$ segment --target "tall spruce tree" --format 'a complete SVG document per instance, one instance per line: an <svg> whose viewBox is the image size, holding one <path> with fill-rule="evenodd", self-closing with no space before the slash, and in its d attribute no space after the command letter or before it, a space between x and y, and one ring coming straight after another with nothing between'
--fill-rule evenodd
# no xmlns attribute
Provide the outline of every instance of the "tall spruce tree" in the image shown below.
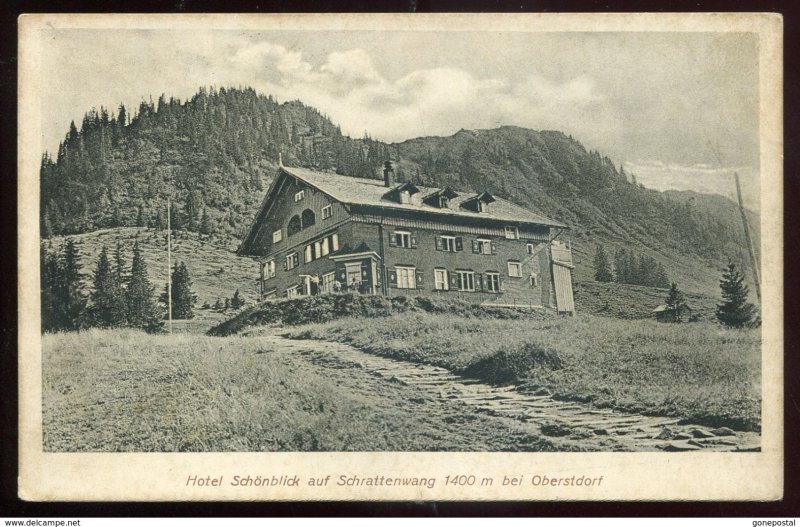
<svg viewBox="0 0 800 527"><path fill-rule="evenodd" d="M725 326L736 328L748 327L754 324L757 313L756 307L747 301L749 290L748 286L744 283L744 278L739 272L733 262L729 261L728 266L724 269L720 283L722 298L722 303L718 304L716 310L716 317Z"/></svg>
<svg viewBox="0 0 800 527"><path fill-rule="evenodd" d="M682 322L682 314L686 306L684 293L678 288L676 283L672 283L666 301L666 308L671 311L673 315L673 322Z"/></svg>
<svg viewBox="0 0 800 527"><path fill-rule="evenodd" d="M73 239L69 237L64 245L60 261L57 267L56 276L54 280L54 312L55 329L71 331L78 330L84 325L86 301L83 295L79 265L79 259L80 255L78 245Z"/></svg>
<svg viewBox="0 0 800 527"><path fill-rule="evenodd" d="M157 331L163 324L160 320L160 314L153 297L153 288L147 277L147 268L137 240L134 245L131 269L131 276L126 293L126 299L129 324L134 327L143 328L149 331Z"/></svg>
<svg viewBox="0 0 800 527"><path fill-rule="evenodd" d="M41 299L41 332L47 332L59 329L56 320L55 290L58 273L58 258L50 249L43 244L40 244L40 277Z"/></svg>
<svg viewBox="0 0 800 527"><path fill-rule="evenodd" d="M126 322L126 307L122 289L120 287L108 256L108 248L104 245L101 250L95 270L93 288L90 294L91 303L90 317L91 325L99 327L116 327L123 326Z"/></svg>
<svg viewBox="0 0 800 527"><path fill-rule="evenodd" d="M603 282L610 282L614 279L612 274L609 261L603 246L598 244L596 249L596 253L594 259L595 274L594 276L596 281Z"/></svg>
<svg viewBox="0 0 800 527"><path fill-rule="evenodd" d="M194 317L193 309L196 302L196 296L191 289L192 282L187 268L184 262L176 263L173 265L172 276L172 313L174 319L190 319ZM167 292L168 285L165 285L164 291L160 297L161 301L165 303L168 301Z"/></svg>

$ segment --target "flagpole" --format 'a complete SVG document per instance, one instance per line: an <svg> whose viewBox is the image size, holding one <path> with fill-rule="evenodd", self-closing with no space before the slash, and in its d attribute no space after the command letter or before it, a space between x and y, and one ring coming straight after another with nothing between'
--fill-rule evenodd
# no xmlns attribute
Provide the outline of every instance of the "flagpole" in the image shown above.
<svg viewBox="0 0 800 527"><path fill-rule="evenodd" d="M734 172L734 176L738 201L746 241L751 260L751 264L756 292L759 302L761 301L760 280L758 269L758 263L756 260L754 248L751 236L749 230L749 224L743 202L738 173Z"/></svg>

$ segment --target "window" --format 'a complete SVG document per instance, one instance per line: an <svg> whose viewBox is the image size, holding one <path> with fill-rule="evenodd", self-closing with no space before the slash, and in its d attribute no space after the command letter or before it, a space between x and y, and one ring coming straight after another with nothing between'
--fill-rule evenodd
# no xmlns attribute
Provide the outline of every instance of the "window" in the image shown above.
<svg viewBox="0 0 800 527"><path fill-rule="evenodd" d="M302 212L301 221L301 228L304 229L314 225L315 223L315 213L310 209L306 209Z"/></svg>
<svg viewBox="0 0 800 527"><path fill-rule="evenodd" d="M534 251L535 247L536 246L532 243L527 243L526 245L527 253L530 255L532 255Z"/></svg>
<svg viewBox="0 0 800 527"><path fill-rule="evenodd" d="M395 268L397 275L397 287L401 289L416 289L416 268L412 267L402 267L396 266Z"/></svg>
<svg viewBox="0 0 800 527"><path fill-rule="evenodd" d="M263 266L263 277L265 281L276 276L276 268L274 259L269 261L265 262Z"/></svg>
<svg viewBox="0 0 800 527"><path fill-rule="evenodd" d="M304 199L304 190L300 190L294 194L294 201L297 202L298 202Z"/></svg>
<svg viewBox="0 0 800 527"><path fill-rule="evenodd" d="M531 273L530 276L530 286L535 287L539 286L540 281L539 274L540 273Z"/></svg>
<svg viewBox="0 0 800 527"><path fill-rule="evenodd" d="M508 275L511 277L522 277L522 265L520 262L510 261L508 263Z"/></svg>
<svg viewBox="0 0 800 527"><path fill-rule="evenodd" d="M434 269L435 286L435 290L449 290L448 272L446 269Z"/></svg>
<svg viewBox="0 0 800 527"><path fill-rule="evenodd" d="M496 272L486 272L486 280L487 288L489 292L500 292L500 274Z"/></svg>
<svg viewBox="0 0 800 527"><path fill-rule="evenodd" d="M461 237L457 237L449 235L443 235L436 238L436 249L441 251L452 252L457 252L463 250L463 240Z"/></svg>
<svg viewBox="0 0 800 527"><path fill-rule="evenodd" d="M282 231L283 230L279 229L273 232L272 240L273 238L273 243L277 243L281 241L282 239Z"/></svg>
<svg viewBox="0 0 800 527"><path fill-rule="evenodd" d="M482 212L486 212L488 204L478 199L477 204L477 212L481 213Z"/></svg>
<svg viewBox="0 0 800 527"><path fill-rule="evenodd" d="M322 275L321 280L321 292L326 293L330 293L334 292L333 283L335 279L335 272L331 272Z"/></svg>
<svg viewBox="0 0 800 527"><path fill-rule="evenodd" d="M297 252L293 252L286 255L285 265L287 270L293 269L299 265L299 257Z"/></svg>
<svg viewBox="0 0 800 527"><path fill-rule="evenodd" d="M287 298L291 299L300 297L300 292L297 286L292 286L286 290Z"/></svg>
<svg viewBox="0 0 800 527"><path fill-rule="evenodd" d="M491 240L487 239L477 239L473 244L473 252L479 254L483 254L488 255L493 254L492 245Z"/></svg>
<svg viewBox="0 0 800 527"><path fill-rule="evenodd" d="M338 233L334 233L329 237L331 242L331 251L334 252L339 250L339 240Z"/></svg>
<svg viewBox="0 0 800 527"><path fill-rule="evenodd" d="M406 231L396 231L391 234L395 244L390 244L398 247L407 248L412 248L412 237L410 232Z"/></svg>
<svg viewBox="0 0 800 527"><path fill-rule="evenodd" d="M317 253L321 256L325 256L329 254L330 248L329 250L330 245L329 240L330 242L330 237L325 237L327 238L323 238L320 242L316 242L319 244L319 253Z"/></svg>
<svg viewBox="0 0 800 527"><path fill-rule="evenodd" d="M301 221L300 216L296 215L289 220L287 227L287 236L292 236L298 232L302 229L302 225Z"/></svg>
<svg viewBox="0 0 800 527"><path fill-rule="evenodd" d="M313 244L310 244L305 246L304 253L304 259L305 263L308 263L314 260L314 248Z"/></svg>
<svg viewBox="0 0 800 527"><path fill-rule="evenodd" d="M459 291L475 291L474 271L457 271L458 279L458 287Z"/></svg>
<svg viewBox="0 0 800 527"><path fill-rule="evenodd" d="M322 208L322 219L324 220L330 218L333 214L332 209L332 205L327 205Z"/></svg>
<svg viewBox="0 0 800 527"><path fill-rule="evenodd" d="M519 237L519 232L517 227L515 226L505 226L505 237L508 239L518 239Z"/></svg>

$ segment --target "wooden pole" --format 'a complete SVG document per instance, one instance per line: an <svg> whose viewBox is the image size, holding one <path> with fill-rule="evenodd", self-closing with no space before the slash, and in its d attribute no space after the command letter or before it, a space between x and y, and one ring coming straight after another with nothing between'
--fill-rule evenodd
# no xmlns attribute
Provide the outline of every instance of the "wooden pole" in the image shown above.
<svg viewBox="0 0 800 527"><path fill-rule="evenodd" d="M168 261L168 285L167 289L168 307L168 330L171 335L173 331L172 316L172 305L171 282L171 210L171 203L169 197L167 200L167 229L168 233L167 237L168 247L167 245Z"/></svg>
<svg viewBox="0 0 800 527"><path fill-rule="evenodd" d="M735 182L739 206L744 230L746 240L751 261L751 266L753 273L755 286L757 297L760 303L761 299L760 290L760 281L758 268L758 264L755 257L754 247L752 241L749 230L749 224L746 216L746 212L743 203L738 173L734 172Z"/></svg>

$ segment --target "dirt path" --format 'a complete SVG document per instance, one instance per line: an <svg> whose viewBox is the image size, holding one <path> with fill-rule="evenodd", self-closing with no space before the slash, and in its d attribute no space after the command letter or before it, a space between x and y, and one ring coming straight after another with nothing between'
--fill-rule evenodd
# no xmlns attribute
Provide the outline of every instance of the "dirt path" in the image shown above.
<svg viewBox="0 0 800 527"><path fill-rule="evenodd" d="M533 395L516 391L514 386L498 387L459 376L443 368L401 361L368 354L346 344L312 340L290 340L277 335L260 336L266 340L272 349L299 355L313 364L328 371L330 376L343 376L351 381L355 390L363 389L367 383L358 381L365 375L376 377L386 383L394 383L417 388L427 395L468 408L489 417L518 425L536 435L547 437L564 449L619 451L753 451L760 447L760 435L752 432L742 432L691 425L680 425L677 418L638 415L593 408L587 405L556 400L547 395Z"/></svg>

